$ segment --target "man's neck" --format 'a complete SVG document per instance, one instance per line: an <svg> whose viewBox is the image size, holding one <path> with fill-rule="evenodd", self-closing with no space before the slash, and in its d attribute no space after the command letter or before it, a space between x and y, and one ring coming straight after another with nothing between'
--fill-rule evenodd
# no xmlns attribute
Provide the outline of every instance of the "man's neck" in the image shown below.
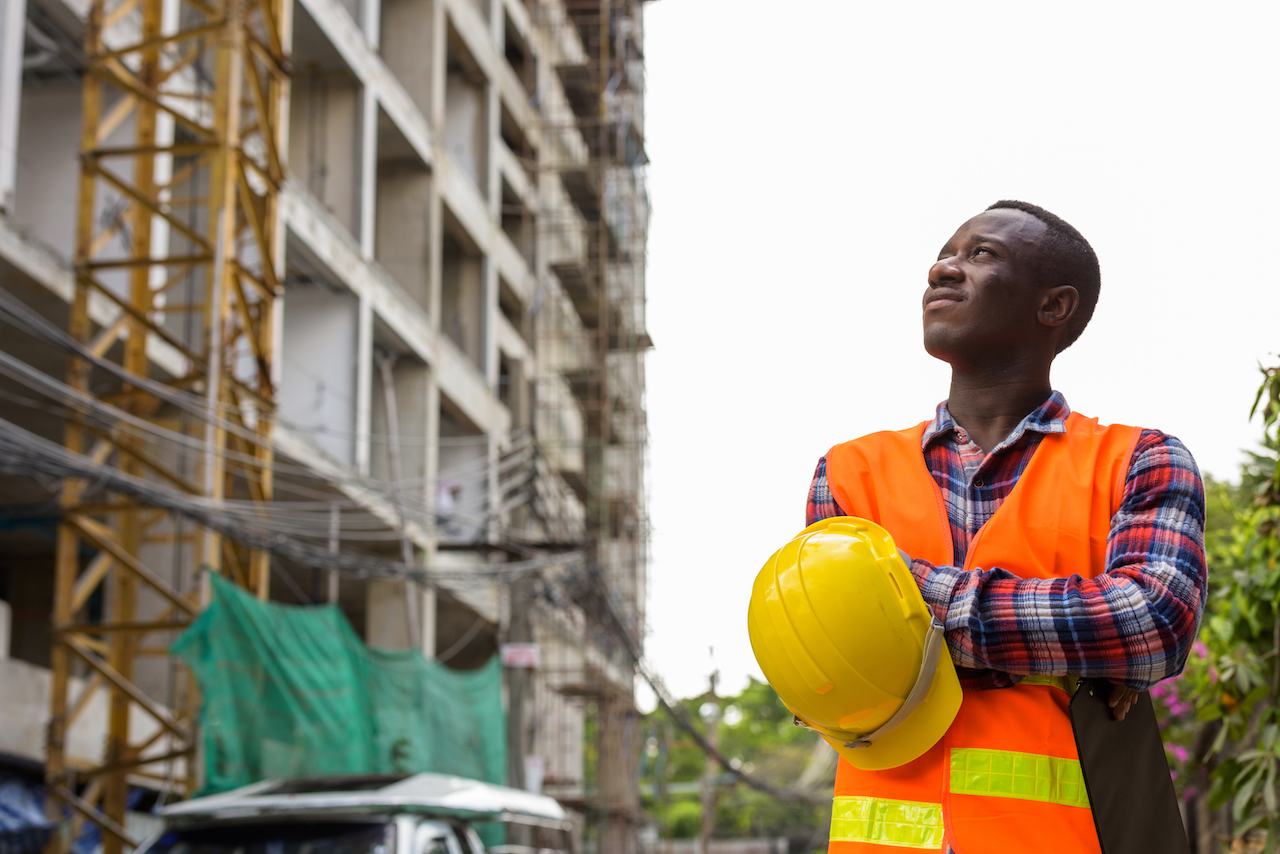
<svg viewBox="0 0 1280 854"><path fill-rule="evenodd" d="M1009 376L997 377L969 375L953 370L948 409L953 419L983 451L989 453L1015 430L1023 419L1045 402L1052 392L1047 371L1041 376L1025 377Z"/></svg>

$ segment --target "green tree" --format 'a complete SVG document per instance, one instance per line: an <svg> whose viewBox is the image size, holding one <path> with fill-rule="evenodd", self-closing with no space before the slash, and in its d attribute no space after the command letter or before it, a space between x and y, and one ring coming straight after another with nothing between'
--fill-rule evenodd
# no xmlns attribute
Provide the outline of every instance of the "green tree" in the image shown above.
<svg viewBox="0 0 1280 854"><path fill-rule="evenodd" d="M1188 800L1203 807L1197 812L1211 825L1209 829L1224 845L1240 837L1261 838L1266 852L1275 851L1280 833L1280 707L1280 515L1280 367L1267 369L1252 412L1261 415L1264 436L1259 450L1249 455L1238 486L1206 479L1206 549L1210 572L1209 594L1199 640L1182 677L1154 687L1152 695L1163 700L1162 721L1178 785ZM1219 812L1226 810L1224 826L1213 827Z"/></svg>
<svg viewBox="0 0 1280 854"><path fill-rule="evenodd" d="M779 789L795 790L802 780L815 780L806 798L783 799L748 786L736 775L722 771L717 776L716 837L787 837L793 840L792 851L824 847L830 818L830 793L834 772L834 754L809 730L794 726L791 715L768 684L753 679L739 695L715 699L723 712L719 732L719 752L732 768ZM650 716L642 789L650 814L659 822L664 837L693 838L699 834L702 812L699 783L709 760L695 740L678 729L661 710ZM682 706L701 734L707 731L703 707L710 699L705 696L681 700Z"/></svg>

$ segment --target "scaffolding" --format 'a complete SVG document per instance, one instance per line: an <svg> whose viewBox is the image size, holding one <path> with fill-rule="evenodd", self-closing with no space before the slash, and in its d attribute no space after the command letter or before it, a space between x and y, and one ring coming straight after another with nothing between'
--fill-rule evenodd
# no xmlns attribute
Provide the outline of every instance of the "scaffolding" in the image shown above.
<svg viewBox="0 0 1280 854"><path fill-rule="evenodd" d="M291 6L288 0L93 0L87 20L74 293L68 330L81 349L69 358L67 384L73 392L109 402L136 420L105 427L84 407L65 422L65 449L131 481L158 481L204 499L270 502L273 496L271 429L275 394L275 302L283 273L283 236L278 219L278 191L284 177L282 113L287 103ZM89 501L90 481L68 477L61 490L53 616L52 685L46 773L51 811L68 806L101 828L105 854L136 844L124 827L129 779L149 778L174 795L189 794L195 784L192 684L174 665L157 673L156 656L203 605L198 583L155 568L157 562L221 572L265 599L270 579L268 552L243 546L166 509L120 491ZM108 711L107 742L102 765L76 769L67 762L68 732L97 691L105 692ZM182 434L201 444L203 460L158 455L141 421ZM104 298L119 310L117 321L102 329L91 324L89 303ZM73 657L92 674L76 697L71 697ZM172 372L157 377L156 352L164 352Z"/></svg>
<svg viewBox="0 0 1280 854"><path fill-rule="evenodd" d="M536 224L544 259L559 286L549 295L537 318L538 349L557 369L540 374L536 423L548 454L584 503L590 561L574 594L588 616L579 630L602 659L567 667L564 662L542 674L540 699L550 733L562 733L576 719L587 742L582 775L576 782L553 773L547 784L585 817L587 850L618 852L637 851L642 817L637 786L638 722L631 681L643 641L648 532L646 489L647 431L644 407L644 352L652 345L644 325L644 267L649 205L644 185L642 3L631 0L567 0L537 6L559 87L545 87L542 96L543 121L538 160L544 203Z"/></svg>

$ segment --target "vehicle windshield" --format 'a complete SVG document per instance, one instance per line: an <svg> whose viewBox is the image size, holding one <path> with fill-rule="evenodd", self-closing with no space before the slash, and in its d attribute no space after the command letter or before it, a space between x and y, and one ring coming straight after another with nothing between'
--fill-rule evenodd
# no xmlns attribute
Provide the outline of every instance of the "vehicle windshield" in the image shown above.
<svg viewBox="0 0 1280 854"><path fill-rule="evenodd" d="M384 822L310 822L304 823L267 823L227 824L168 831L146 850L146 854L391 854L392 826Z"/></svg>

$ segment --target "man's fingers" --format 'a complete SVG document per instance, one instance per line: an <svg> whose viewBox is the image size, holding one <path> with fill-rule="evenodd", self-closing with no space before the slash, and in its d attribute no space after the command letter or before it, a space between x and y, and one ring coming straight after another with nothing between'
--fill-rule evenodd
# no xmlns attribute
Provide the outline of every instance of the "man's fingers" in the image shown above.
<svg viewBox="0 0 1280 854"><path fill-rule="evenodd" d="M1113 684L1108 700L1109 705L1113 710L1113 716L1118 722L1123 720L1138 697L1138 691L1121 684Z"/></svg>

